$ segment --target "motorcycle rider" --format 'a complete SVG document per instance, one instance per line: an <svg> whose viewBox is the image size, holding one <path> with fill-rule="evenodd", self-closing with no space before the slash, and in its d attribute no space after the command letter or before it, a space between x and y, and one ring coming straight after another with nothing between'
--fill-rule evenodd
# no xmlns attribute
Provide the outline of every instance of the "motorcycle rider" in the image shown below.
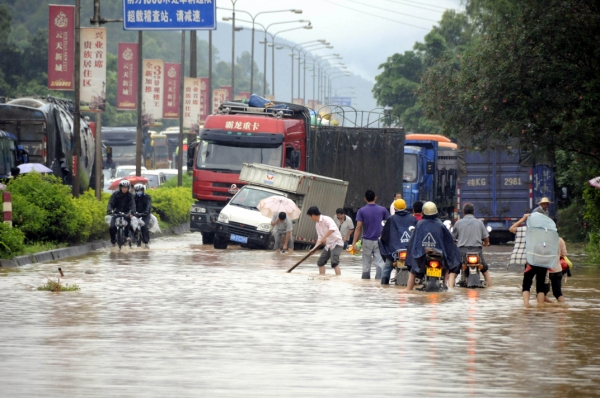
<svg viewBox="0 0 600 398"><path fill-rule="evenodd" d="M408 245L406 262L410 269L410 273L407 285L407 290L412 290L414 287L416 276L424 274L427 266L426 249L436 249L443 253L444 266L448 272L456 272L460 270L461 260L459 252L454 242L451 234L438 217L438 213L437 206L432 202L426 202L423 206L423 219L418 222Z"/></svg>
<svg viewBox="0 0 600 398"><path fill-rule="evenodd" d="M398 250L407 248L409 243L411 234L409 228L417 224L416 218L406 210L406 202L402 199L397 199L393 202L394 214L387 221L383 228L379 244L379 249L385 264L382 274L381 285L389 284L394 261L393 254Z"/></svg>
<svg viewBox="0 0 600 398"><path fill-rule="evenodd" d="M141 228L142 236L142 240L144 244L146 249L149 249L149 245L150 235L149 231L150 215L151 210L152 202L151 196L145 193L145 188L146 188L144 184L139 183L134 186L135 195L134 196L136 212L141 215L138 217L145 223Z"/></svg>
<svg viewBox="0 0 600 398"><path fill-rule="evenodd" d="M107 214L111 215L114 213L123 213L129 216L124 218L128 224L125 229L125 236L127 240L130 240L129 233L129 229L131 214L136 212L136 207L133 195L129 191L131 184L128 180L122 180L119 184L119 189L112 194L109 200L107 208ZM115 224L116 218L113 216L111 220L109 231L110 231L111 242L115 247L116 241L116 233L117 229Z"/></svg>
<svg viewBox="0 0 600 398"><path fill-rule="evenodd" d="M483 267L481 271L489 287L492 286L491 276L488 270L488 265L483 256L482 250L482 246L489 246L489 234L483 222L474 217L474 204L466 203L463 209L464 218L456 222L452 234L453 238L457 241L457 245L462 259L469 253L478 253L481 263ZM453 285L457 274L451 273L449 276L449 285ZM459 268L458 273L461 273Z"/></svg>

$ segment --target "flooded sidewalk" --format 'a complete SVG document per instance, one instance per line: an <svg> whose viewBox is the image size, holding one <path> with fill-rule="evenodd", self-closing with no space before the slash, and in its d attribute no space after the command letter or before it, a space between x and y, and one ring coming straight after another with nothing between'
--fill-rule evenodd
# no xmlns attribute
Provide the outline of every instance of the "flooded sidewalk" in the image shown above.
<svg viewBox="0 0 600 398"><path fill-rule="evenodd" d="M151 250L104 250L80 258L0 271L0 397L198 397L414 396L577 397L597 395L600 384L600 347L597 343L600 321L600 273L593 266L578 266L563 289L568 305L523 308L520 290L522 274L505 268L511 249L504 247L485 249L494 280L494 288L474 290L461 289L447 293L408 292L395 286L381 287L378 280L361 281L361 259L343 252L341 260L342 277L335 277L328 266L326 276L319 276L314 255L289 274L284 272L307 253L302 251L289 255L231 247L223 252L201 244L198 233L152 241ZM45 274L56 279L58 266L66 273L62 282L79 284L81 291L57 293L29 290L46 282Z"/></svg>

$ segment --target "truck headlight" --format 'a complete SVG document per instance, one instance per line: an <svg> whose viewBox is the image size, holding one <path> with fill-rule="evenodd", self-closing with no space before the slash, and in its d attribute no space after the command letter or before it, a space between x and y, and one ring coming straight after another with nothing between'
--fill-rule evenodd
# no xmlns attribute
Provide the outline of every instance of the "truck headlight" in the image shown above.
<svg viewBox="0 0 600 398"><path fill-rule="evenodd" d="M262 223L257 226L257 231L262 231L267 232L271 231L272 227L270 223Z"/></svg>
<svg viewBox="0 0 600 398"><path fill-rule="evenodd" d="M229 222L229 217L226 215L222 213L220 213L218 217L218 222L225 223L223 224L228 224Z"/></svg>
<svg viewBox="0 0 600 398"><path fill-rule="evenodd" d="M192 212L201 213L206 213L207 211L207 209L203 207L192 206Z"/></svg>

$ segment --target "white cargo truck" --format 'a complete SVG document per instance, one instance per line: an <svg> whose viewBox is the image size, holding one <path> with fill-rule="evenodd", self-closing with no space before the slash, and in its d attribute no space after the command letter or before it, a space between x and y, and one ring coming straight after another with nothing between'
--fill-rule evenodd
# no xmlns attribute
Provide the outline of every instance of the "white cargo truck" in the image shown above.
<svg viewBox="0 0 600 398"><path fill-rule="evenodd" d="M243 246L274 249L274 240L272 233L271 219L262 215L257 208L259 202L265 198L277 195L286 197L294 201L301 211L300 219L293 220L293 235L296 248L309 249L317 240L315 224L306 213L309 207L317 206L322 214L334 217L336 209L343 207L348 186L348 182L296 170L255 163L244 163L240 175L240 180L247 183L235 195L221 211L218 218L213 246L218 249L225 249L231 241L239 243Z"/></svg>

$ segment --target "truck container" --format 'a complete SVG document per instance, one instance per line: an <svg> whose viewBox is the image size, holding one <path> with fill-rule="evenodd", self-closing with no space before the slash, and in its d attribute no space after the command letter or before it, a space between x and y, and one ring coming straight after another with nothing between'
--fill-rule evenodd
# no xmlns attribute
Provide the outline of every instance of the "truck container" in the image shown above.
<svg viewBox="0 0 600 398"><path fill-rule="evenodd" d="M490 236L494 241L505 241L512 240L513 236L508 230L513 223L534 208L542 197L547 197L554 202L554 174L552 165L548 162L536 160L532 154L515 148L488 149L481 152L463 147L459 149L458 158L459 162L458 187L459 207L471 202L475 208L475 217L482 220L484 224L492 229ZM549 210L552 218L556 218L557 204L551 204Z"/></svg>
<svg viewBox="0 0 600 398"><path fill-rule="evenodd" d="M214 244L215 248L226 248L229 242L233 241L252 246L272 249L274 242L272 236L271 218L263 216L256 207L259 201L264 198L275 195L280 195L293 200L301 211L300 217L292 222L294 227L293 234L296 247L310 248L316 242L317 238L315 223L305 214L310 206L317 206L323 214L333 216L337 208L343 206L348 186L348 182L287 168L276 167L257 163L250 164L244 163L240 175L240 180L246 184L221 211L218 219ZM242 196L247 198L242 207L236 203L236 199ZM253 200L252 204L248 200Z"/></svg>
<svg viewBox="0 0 600 398"><path fill-rule="evenodd" d="M240 172L243 163L258 163L304 171L349 182L348 193L342 207L352 216L364 203L364 194L367 189L373 189L377 194L380 204L388 206L402 186L404 131L400 128L385 127L385 115L372 112L349 112L339 107L323 110L318 114L302 106L277 102L271 107L254 107L247 104L230 102L221 105L217 113L207 117L198 141L189 145L188 169L193 169L193 197L196 201L190 208L190 231L202 233L204 243L212 243L219 212L233 195L232 184L239 188L247 183L240 180ZM317 123L311 124L311 118L316 121L317 117L335 121L339 126L322 126Z"/></svg>

